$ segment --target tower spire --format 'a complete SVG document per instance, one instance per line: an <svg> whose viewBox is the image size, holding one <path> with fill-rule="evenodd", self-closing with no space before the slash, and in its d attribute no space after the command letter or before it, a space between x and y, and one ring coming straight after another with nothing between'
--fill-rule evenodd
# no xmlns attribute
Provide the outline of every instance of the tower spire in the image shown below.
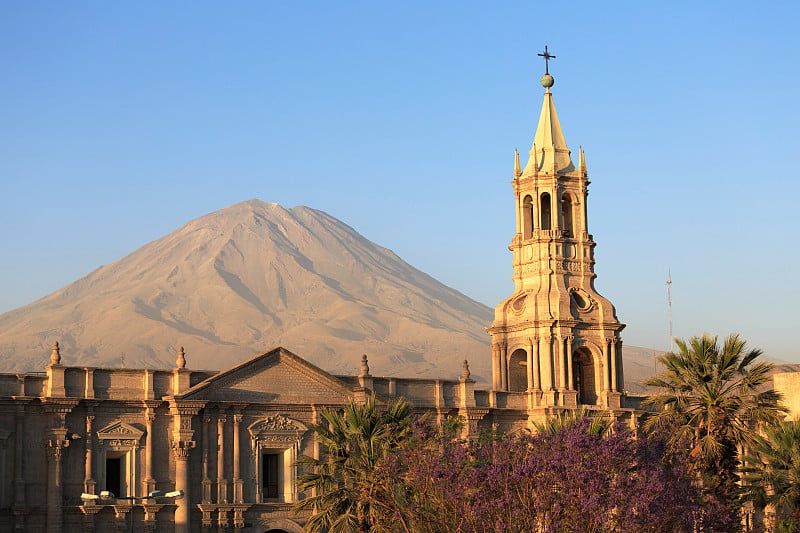
<svg viewBox="0 0 800 533"><path fill-rule="evenodd" d="M545 58L546 64L546 72L539 82L545 89L544 99L529 159L523 174L527 175L535 173L540 168L546 172L563 173L575 170L570 157L570 151L565 140L558 117L550 89L554 84L554 78L549 73L549 60L555 58L545 46L545 52L538 55Z"/></svg>
<svg viewBox="0 0 800 533"><path fill-rule="evenodd" d="M514 176L515 178L519 178L522 174L518 150L515 148L514 154L515 152L514 172Z"/></svg>

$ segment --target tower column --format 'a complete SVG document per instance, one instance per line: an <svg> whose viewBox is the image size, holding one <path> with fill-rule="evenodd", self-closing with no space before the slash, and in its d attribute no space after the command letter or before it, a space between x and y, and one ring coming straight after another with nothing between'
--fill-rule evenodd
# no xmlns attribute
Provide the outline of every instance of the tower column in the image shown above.
<svg viewBox="0 0 800 533"><path fill-rule="evenodd" d="M538 345L539 344L538 337L529 338L530 346L530 351L533 363L533 387L535 391L541 391L541 380L540 361Z"/></svg>
<svg viewBox="0 0 800 533"><path fill-rule="evenodd" d="M527 349L526 374L526 380L527 384L526 386L526 390L530 391L534 389L534 378L533 361L534 361L532 348Z"/></svg>
<svg viewBox="0 0 800 533"><path fill-rule="evenodd" d="M616 352L617 356L617 367L618 383L617 381L618 390L620 391L624 390L624 375L622 361L622 351L623 347L622 340L618 338L617 343L617 348Z"/></svg>
<svg viewBox="0 0 800 533"><path fill-rule="evenodd" d="M569 388L567 384L566 351L565 347L566 341L565 337L558 336L558 352L557 356L559 364L558 374L559 380L558 390L562 391Z"/></svg>
<svg viewBox="0 0 800 533"><path fill-rule="evenodd" d="M548 335L540 337L540 347L543 363L544 361L543 376L543 381L542 388L546 391L550 391L554 390L553 374L552 347L552 336Z"/></svg>
<svg viewBox="0 0 800 533"><path fill-rule="evenodd" d="M617 349L617 338L613 336L610 340L610 355L611 377L611 391L617 392Z"/></svg>
<svg viewBox="0 0 800 533"><path fill-rule="evenodd" d="M501 347L500 369L501 371L501 390L508 391L508 355L507 353L508 349L507 344L503 343Z"/></svg>
<svg viewBox="0 0 800 533"><path fill-rule="evenodd" d="M567 390L574 390L575 386L573 372L573 364L574 366L573 357L573 351L572 344L575 336L570 335L566 337L567 362L568 378L567 386Z"/></svg>
<svg viewBox="0 0 800 533"><path fill-rule="evenodd" d="M610 375L611 367L610 360L609 339L604 339L603 348L603 389L606 393L610 391Z"/></svg>
<svg viewBox="0 0 800 533"><path fill-rule="evenodd" d="M498 344L492 343L491 347L492 353L492 386L493 390L500 390L502 386L500 364L500 348Z"/></svg>

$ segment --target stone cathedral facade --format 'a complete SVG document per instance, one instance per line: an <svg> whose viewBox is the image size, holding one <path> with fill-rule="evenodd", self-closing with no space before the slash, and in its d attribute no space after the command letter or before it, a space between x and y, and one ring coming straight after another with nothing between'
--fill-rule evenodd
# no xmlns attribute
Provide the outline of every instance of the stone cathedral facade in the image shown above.
<svg viewBox="0 0 800 533"><path fill-rule="evenodd" d="M613 306L594 289L594 242L587 223L587 170L582 150L575 168L561 130L551 94L552 77L544 76L544 102L529 158L523 170L516 155L513 179L517 231L512 240L515 292L498 305L490 328L493 377L491 390L476 390L466 362L459 380L414 379L372 376L365 355L357 376L333 376L283 348L276 348L220 372L188 369L186 354L180 349L173 369L100 368L64 365L56 342L44 373L0 374L0 531L33 532L147 532L236 531L259 533L300 533L305 517L290 514L292 504L304 496L297 491L295 459L301 454L319 456L310 426L320 421L321 409L342 407L349 401L363 402L371 394L382 404L397 396L407 398L418 412L431 412L440 418L457 415L465 420L465 433L487 428L516 432L563 410L585 406L634 425L642 413L623 391L620 333L624 326L617 320ZM145 497L153 491L185 491L181 499ZM82 493L95 494L110 490L115 499L83 501Z"/></svg>

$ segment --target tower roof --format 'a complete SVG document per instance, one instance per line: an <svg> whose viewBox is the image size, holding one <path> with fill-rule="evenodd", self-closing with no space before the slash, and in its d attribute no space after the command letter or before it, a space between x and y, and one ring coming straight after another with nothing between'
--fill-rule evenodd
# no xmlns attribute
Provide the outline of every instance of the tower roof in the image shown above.
<svg viewBox="0 0 800 533"><path fill-rule="evenodd" d="M544 99L536 132L527 165L523 173L527 174L540 171L545 172L567 172L575 170L570 157L570 151L567 146L561 127L549 87L547 87L544 95Z"/></svg>

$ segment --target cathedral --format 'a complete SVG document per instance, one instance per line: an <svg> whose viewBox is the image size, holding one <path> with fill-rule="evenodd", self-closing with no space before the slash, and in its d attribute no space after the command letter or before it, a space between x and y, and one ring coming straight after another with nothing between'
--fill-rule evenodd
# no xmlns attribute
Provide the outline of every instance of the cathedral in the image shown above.
<svg viewBox="0 0 800 533"><path fill-rule="evenodd" d="M321 409L342 407L349 401L363 402L372 394L380 404L402 396L420 413L431 412L438 418L462 416L467 434L486 429L521 431L566 409L596 409L634 427L641 413L637 398L624 394L621 330L613 305L594 289L594 241L588 226L588 177L583 150L579 150L576 167L561 128L552 95L553 78L548 73L541 79L545 97L525 168L515 152L513 186L516 227L509 248L513 253L514 293L496 307L495 318L487 330L491 338L492 389L477 391L466 360L459 380L382 377L363 355L358 376L331 375L281 346L222 371L191 370L191 354L179 349L173 369L101 368L63 365L57 341L44 372L0 375L0 530L21 532L110 531L180 532L233 530L257 533L299 533L306 518L291 513L292 504L305 496L296 490L297 467L293 466L298 455L320 456L310 426L319 422Z"/></svg>

